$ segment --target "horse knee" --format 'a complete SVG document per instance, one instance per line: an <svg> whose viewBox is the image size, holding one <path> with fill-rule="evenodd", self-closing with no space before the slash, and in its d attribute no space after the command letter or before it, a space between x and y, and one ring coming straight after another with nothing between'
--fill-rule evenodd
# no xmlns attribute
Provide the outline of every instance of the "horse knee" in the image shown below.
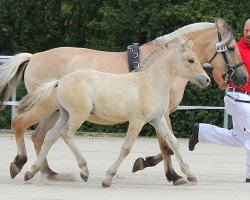
<svg viewBox="0 0 250 200"><path fill-rule="evenodd" d="M123 156L127 156L130 152L131 150L131 146L126 146L125 144L122 148L122 153L125 155Z"/></svg>
<svg viewBox="0 0 250 200"><path fill-rule="evenodd" d="M162 153L163 153L167 155L173 155L174 153L172 149L170 148L168 144L161 146Z"/></svg>

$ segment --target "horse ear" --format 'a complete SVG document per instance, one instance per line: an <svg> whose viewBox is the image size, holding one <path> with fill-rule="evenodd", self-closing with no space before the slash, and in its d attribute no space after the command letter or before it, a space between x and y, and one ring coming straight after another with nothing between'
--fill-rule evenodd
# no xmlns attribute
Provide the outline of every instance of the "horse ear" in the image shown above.
<svg viewBox="0 0 250 200"><path fill-rule="evenodd" d="M226 32L225 23L223 19L217 18L215 20L216 29L217 28L219 33L222 35L224 35Z"/></svg>

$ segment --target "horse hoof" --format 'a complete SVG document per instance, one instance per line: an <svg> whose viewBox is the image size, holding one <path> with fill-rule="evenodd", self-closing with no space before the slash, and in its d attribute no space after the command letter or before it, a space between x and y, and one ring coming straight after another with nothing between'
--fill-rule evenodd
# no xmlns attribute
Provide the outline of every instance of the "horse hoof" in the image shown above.
<svg viewBox="0 0 250 200"><path fill-rule="evenodd" d="M187 177L188 181L196 183L197 182L198 182L196 178L197 177L188 177L188 179Z"/></svg>
<svg viewBox="0 0 250 200"><path fill-rule="evenodd" d="M86 183L88 179L88 176L81 174L80 175L81 177Z"/></svg>
<svg viewBox="0 0 250 200"><path fill-rule="evenodd" d="M177 186L178 185L183 185L188 184L188 181L184 178L181 178L177 179L177 180L173 182L173 185Z"/></svg>
<svg viewBox="0 0 250 200"><path fill-rule="evenodd" d="M12 179L15 178L18 173L20 173L21 169L17 166L15 162L12 162L10 165L10 175Z"/></svg>
<svg viewBox="0 0 250 200"><path fill-rule="evenodd" d="M134 173L140 170L143 170L145 167L145 160L141 157L137 159L134 163L132 171Z"/></svg>
<svg viewBox="0 0 250 200"><path fill-rule="evenodd" d="M30 172L26 172L24 178L25 181L27 181L31 179L33 177Z"/></svg>
<svg viewBox="0 0 250 200"><path fill-rule="evenodd" d="M102 183L102 187L105 188L112 186L111 185L111 184L104 181Z"/></svg>

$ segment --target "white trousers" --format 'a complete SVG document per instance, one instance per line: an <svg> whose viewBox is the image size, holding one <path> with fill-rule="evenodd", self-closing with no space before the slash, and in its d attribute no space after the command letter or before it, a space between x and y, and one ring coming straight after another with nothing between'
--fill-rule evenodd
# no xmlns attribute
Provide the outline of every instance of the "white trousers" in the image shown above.
<svg viewBox="0 0 250 200"><path fill-rule="evenodd" d="M233 124L233 129L229 130L224 128L220 128L216 126L208 124L200 123L199 126L199 141L205 142L209 142L218 144L223 145L237 147L245 147L247 150L247 169L246 178L250 178L250 103L237 102L235 99L250 101L250 96L243 94L235 92L228 92L227 94L234 98L226 96L224 98L225 106L228 114L232 116Z"/></svg>

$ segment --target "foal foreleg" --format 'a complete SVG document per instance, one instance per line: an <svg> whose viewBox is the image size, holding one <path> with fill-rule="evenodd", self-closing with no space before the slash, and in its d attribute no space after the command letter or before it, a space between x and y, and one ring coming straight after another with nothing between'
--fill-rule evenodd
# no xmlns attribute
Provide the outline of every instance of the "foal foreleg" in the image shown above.
<svg viewBox="0 0 250 200"><path fill-rule="evenodd" d="M155 128L162 136L165 140L166 140L173 151L176 157L182 171L187 177L188 180L194 182L196 182L196 178L195 177L191 172L187 164L184 160L180 152L178 142L176 138L169 128L166 123L165 117L164 116L160 118L160 119L152 121L151 123Z"/></svg>
<svg viewBox="0 0 250 200"><path fill-rule="evenodd" d="M102 187L110 187L112 183L113 178L117 172L118 169L120 165L125 158L129 153L131 150L133 144L139 133L141 129L144 124L142 122L138 122L134 123L134 121L132 125L130 122L128 129L124 142L121 148L120 153L117 159L116 160L106 173L106 178L102 183Z"/></svg>

